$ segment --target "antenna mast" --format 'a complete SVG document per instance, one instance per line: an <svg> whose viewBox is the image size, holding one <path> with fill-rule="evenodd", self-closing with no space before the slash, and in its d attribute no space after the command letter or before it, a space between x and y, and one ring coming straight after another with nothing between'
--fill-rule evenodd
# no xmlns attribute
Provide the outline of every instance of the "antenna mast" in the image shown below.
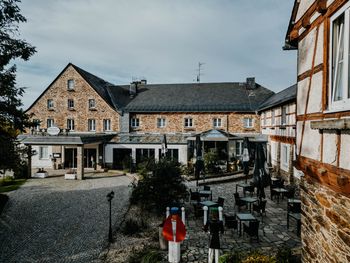
<svg viewBox="0 0 350 263"><path fill-rule="evenodd" d="M199 62L198 65L198 71L197 78L197 82L200 83L200 78L202 74L201 73L201 69L202 65L206 64L204 63Z"/></svg>

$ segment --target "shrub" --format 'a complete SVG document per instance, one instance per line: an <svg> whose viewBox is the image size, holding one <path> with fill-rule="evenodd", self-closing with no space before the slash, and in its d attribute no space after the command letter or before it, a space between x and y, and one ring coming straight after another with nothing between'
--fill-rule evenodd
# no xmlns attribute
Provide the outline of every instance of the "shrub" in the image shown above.
<svg viewBox="0 0 350 263"><path fill-rule="evenodd" d="M273 256L265 255L260 252L256 251L247 255L241 262L244 263L277 263L276 258Z"/></svg>
<svg viewBox="0 0 350 263"><path fill-rule="evenodd" d="M142 219L139 221L131 218L126 220L121 230L121 231L124 235L131 236L136 235L142 232L148 228L148 226L146 222Z"/></svg>
<svg viewBox="0 0 350 263"><path fill-rule="evenodd" d="M162 261L162 254L158 251L155 250L148 246L147 246L142 249L143 250L137 251L134 250L130 255L128 259L128 262L131 263L157 263Z"/></svg>
<svg viewBox="0 0 350 263"><path fill-rule="evenodd" d="M187 190L182 178L179 163L168 160L162 159L152 167L151 172L145 173L143 175L133 189L130 200L131 204L135 204L140 205L141 209L160 214L165 211L165 207L175 203L177 203L187 197Z"/></svg>
<svg viewBox="0 0 350 263"><path fill-rule="evenodd" d="M236 251L233 252L224 254L225 255L220 256L219 261L219 263L240 263L242 258L242 254Z"/></svg>
<svg viewBox="0 0 350 263"><path fill-rule="evenodd" d="M277 262L282 263L289 263L294 262L294 259L290 248L286 247L281 247L283 248L279 248L276 254L276 258Z"/></svg>

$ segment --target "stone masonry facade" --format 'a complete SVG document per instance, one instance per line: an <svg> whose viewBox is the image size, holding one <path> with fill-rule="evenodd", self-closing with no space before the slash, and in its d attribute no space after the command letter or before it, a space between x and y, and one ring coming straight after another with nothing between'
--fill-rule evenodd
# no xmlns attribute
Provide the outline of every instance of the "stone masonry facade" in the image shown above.
<svg viewBox="0 0 350 263"><path fill-rule="evenodd" d="M31 119L38 119L41 121L40 128L47 128L47 119L53 119L56 126L60 128L67 128L67 119L74 119L75 132L84 132L88 131L88 119L95 119L96 125L96 132L103 132L103 119L110 119L111 123L111 131L119 131L119 114L105 101L101 97L81 76L72 66L69 66L29 110L27 113L32 115ZM67 83L69 79L74 79L74 90L67 90ZM96 107L93 109L89 109L89 99L94 99ZM74 102L74 107L70 109L68 106L68 99L72 99ZM53 109L48 109L48 100L53 99Z"/></svg>
<svg viewBox="0 0 350 263"><path fill-rule="evenodd" d="M327 262L331 263L344 262L350 262L350 223L348 219L350 218L350 198L341 194L335 192L321 185L314 181L308 181L302 178L301 183L302 213L302 230L301 234L303 245L303 262Z"/></svg>
<svg viewBox="0 0 350 263"><path fill-rule="evenodd" d="M139 132L149 132L170 133L175 132L184 133L188 132L191 133L195 132L196 133L203 132L215 128L220 129L232 133L260 133L260 120L258 115L241 113L203 113L189 112L187 113L145 113L131 114L129 118L138 118L140 123L139 128L131 128L130 131ZM253 119L253 128L244 128L244 118L249 118ZM165 127L161 128L157 127L157 118L165 118ZM185 118L192 118L193 127L185 127ZM213 127L213 120L216 118L221 119L221 127Z"/></svg>

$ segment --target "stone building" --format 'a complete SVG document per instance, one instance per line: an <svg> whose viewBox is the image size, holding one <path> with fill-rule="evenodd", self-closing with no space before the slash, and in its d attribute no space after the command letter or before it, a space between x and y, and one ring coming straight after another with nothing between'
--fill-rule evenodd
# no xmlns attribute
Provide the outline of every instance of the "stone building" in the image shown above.
<svg viewBox="0 0 350 263"><path fill-rule="evenodd" d="M267 161L273 168L275 174L282 176L285 180L285 181L290 183L294 181L293 164L295 150L296 116L296 90L297 86L294 85L272 96L262 103L259 109L259 113L261 117L261 133L268 136L267 149Z"/></svg>
<svg viewBox="0 0 350 263"><path fill-rule="evenodd" d="M194 153L194 136L199 134L205 142L205 150L218 149L226 154L226 158L239 157L242 153L242 144L244 135L253 138L260 133L260 122L257 110L262 102L275 93L256 83L254 78L247 78L247 82L223 83L159 84L147 84L146 80L135 81L128 85L114 85L70 63L63 70L30 107L27 111L38 124L23 141L26 145L31 145L37 154L32 157L32 167L55 168L64 168L81 166L79 170L83 172L82 167L94 169L98 166L121 168L127 163L138 163L147 158L160 159L164 135L166 135L167 145L166 155L185 164L191 159Z"/></svg>
<svg viewBox="0 0 350 263"><path fill-rule="evenodd" d="M296 152L297 154L296 167L299 173L304 175L301 181L302 213L302 228L301 235L303 246L303 262L350 262L350 117L350 38L350 0L296 0L293 9L287 33L285 49L298 49L297 117Z"/></svg>

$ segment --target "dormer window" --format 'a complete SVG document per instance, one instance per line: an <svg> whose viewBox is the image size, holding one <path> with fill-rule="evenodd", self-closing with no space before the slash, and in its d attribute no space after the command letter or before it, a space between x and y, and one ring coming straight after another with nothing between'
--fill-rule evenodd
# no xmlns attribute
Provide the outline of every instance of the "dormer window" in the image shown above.
<svg viewBox="0 0 350 263"><path fill-rule="evenodd" d="M89 99L88 106L89 104L89 109L95 109L96 104L95 103L95 99Z"/></svg>
<svg viewBox="0 0 350 263"><path fill-rule="evenodd" d="M68 99L68 109L71 109L69 110L74 109L74 100L72 99Z"/></svg>
<svg viewBox="0 0 350 263"><path fill-rule="evenodd" d="M49 110L53 110L54 108L54 104L52 99L48 99L47 102L47 107Z"/></svg>
<svg viewBox="0 0 350 263"><path fill-rule="evenodd" d="M221 118L214 118L213 121L213 127L216 128L220 128L222 124L221 123Z"/></svg>
<svg viewBox="0 0 350 263"><path fill-rule="evenodd" d="M75 84L73 79L69 79L67 82L67 90L71 90L69 91L74 90L74 88Z"/></svg>

